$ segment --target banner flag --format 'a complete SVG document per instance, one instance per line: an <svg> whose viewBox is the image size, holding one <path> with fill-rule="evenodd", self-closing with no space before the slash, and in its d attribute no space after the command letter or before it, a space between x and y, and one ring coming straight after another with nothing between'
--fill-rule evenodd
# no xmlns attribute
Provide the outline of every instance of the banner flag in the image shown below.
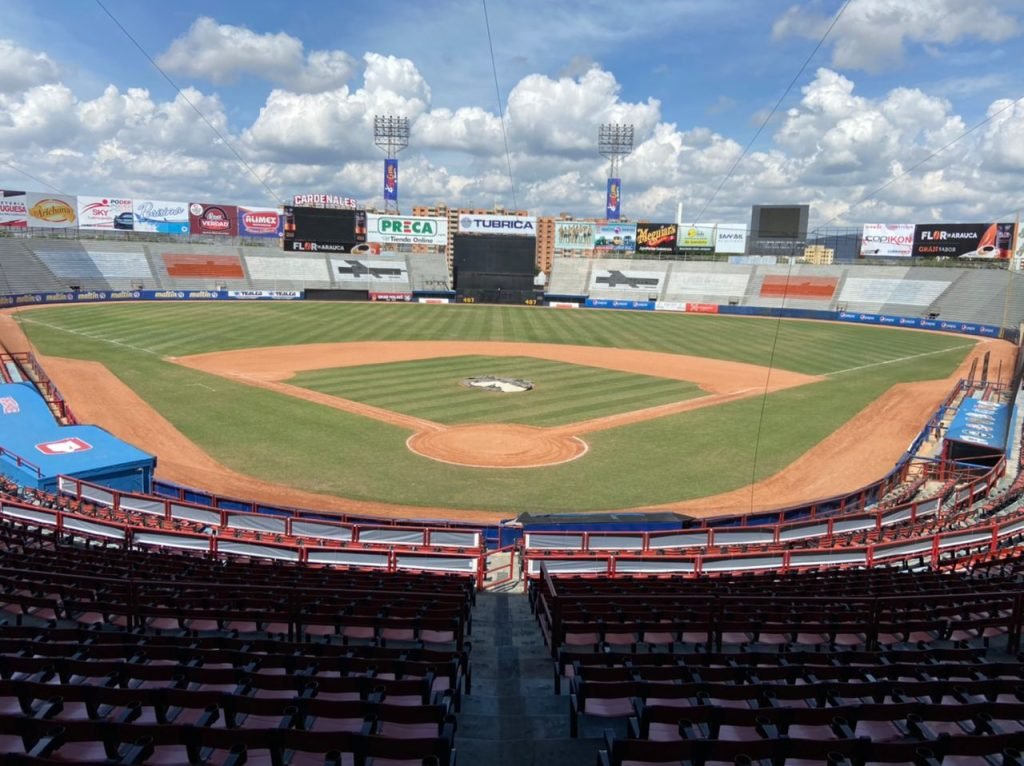
<svg viewBox="0 0 1024 766"><path fill-rule="evenodd" d="M606 205L606 219L611 220L618 220L621 215L621 180L618 178L609 178L607 182Z"/></svg>
<svg viewBox="0 0 1024 766"><path fill-rule="evenodd" d="M398 161L396 157L392 159L385 159L384 190L384 199L388 201L398 201Z"/></svg>

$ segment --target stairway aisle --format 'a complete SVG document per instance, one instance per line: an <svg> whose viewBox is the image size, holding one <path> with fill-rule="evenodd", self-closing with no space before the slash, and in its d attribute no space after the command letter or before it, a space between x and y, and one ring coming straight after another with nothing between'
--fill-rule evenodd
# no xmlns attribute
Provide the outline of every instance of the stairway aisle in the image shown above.
<svg viewBox="0 0 1024 766"><path fill-rule="evenodd" d="M600 741L597 737L570 739L568 728L569 697L566 692L557 697L552 690L552 662L525 594L485 592L479 592L473 615L472 651L470 657L472 672L472 695L464 695L456 736L457 760L463 766L594 766Z"/></svg>

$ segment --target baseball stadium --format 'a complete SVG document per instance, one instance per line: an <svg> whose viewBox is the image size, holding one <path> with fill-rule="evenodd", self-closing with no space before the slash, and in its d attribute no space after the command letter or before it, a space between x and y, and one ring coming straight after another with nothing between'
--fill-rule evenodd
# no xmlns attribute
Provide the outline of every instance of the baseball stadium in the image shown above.
<svg viewBox="0 0 1024 766"><path fill-rule="evenodd" d="M385 151L383 207L331 192L294 193L275 206L8 189L0 194L0 739L11 766L257 763L284 766L512 764L856 766L879 764L1024 766L1024 563L1024 418L1017 401L1024 377L1024 245L1019 218L988 210L974 223L866 223L841 229L809 226L817 212L809 203L750 205L750 224L626 219L619 164L633 151L633 124L601 124L597 146L610 164L600 217L446 205L398 211L398 152L411 138L405 116L374 117L375 145Z"/></svg>

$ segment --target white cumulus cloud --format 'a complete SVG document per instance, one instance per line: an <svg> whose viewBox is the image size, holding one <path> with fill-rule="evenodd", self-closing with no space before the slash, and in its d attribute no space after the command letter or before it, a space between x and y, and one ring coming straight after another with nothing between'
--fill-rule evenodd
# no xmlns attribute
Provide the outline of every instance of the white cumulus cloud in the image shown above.
<svg viewBox="0 0 1024 766"><path fill-rule="evenodd" d="M316 92L340 87L352 77L356 69L356 61L344 51L313 51L306 56L302 40L283 32L261 34L244 27L222 24L209 17L199 17L184 35L174 40L166 51L157 58L157 63L167 71L218 84L233 83L239 76L250 75L281 84L300 92Z"/></svg>

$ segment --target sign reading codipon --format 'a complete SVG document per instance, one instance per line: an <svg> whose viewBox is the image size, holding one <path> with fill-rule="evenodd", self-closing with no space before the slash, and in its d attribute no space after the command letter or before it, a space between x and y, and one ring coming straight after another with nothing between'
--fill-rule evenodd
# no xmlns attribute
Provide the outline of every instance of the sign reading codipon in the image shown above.
<svg viewBox="0 0 1024 766"><path fill-rule="evenodd" d="M367 214L368 227L367 242L383 244L401 244L426 245L442 247L447 244L448 234L448 223L446 218L434 217L401 216L377 214Z"/></svg>

